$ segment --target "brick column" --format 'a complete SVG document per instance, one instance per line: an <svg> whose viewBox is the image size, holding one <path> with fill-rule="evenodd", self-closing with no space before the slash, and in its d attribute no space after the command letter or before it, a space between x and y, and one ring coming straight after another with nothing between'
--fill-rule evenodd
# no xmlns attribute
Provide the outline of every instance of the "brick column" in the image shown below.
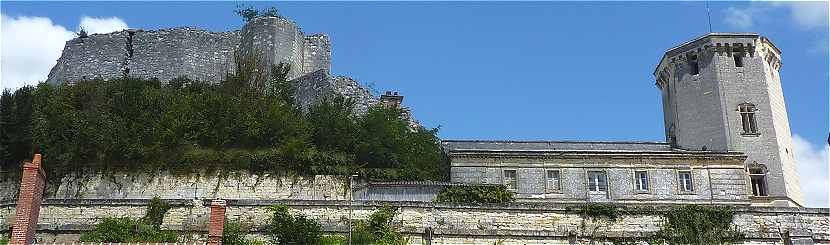
<svg viewBox="0 0 830 245"><path fill-rule="evenodd" d="M10 240L10 244L30 244L32 243L37 226L38 219L46 177L45 173L42 168L40 154L35 154L32 162L24 163L21 181L19 198L17 202L15 223L13 227L12 234Z"/></svg>
<svg viewBox="0 0 830 245"><path fill-rule="evenodd" d="M211 202L211 207L209 219L208 236L208 245L221 245L224 228L225 215L226 207L226 200L216 199Z"/></svg>

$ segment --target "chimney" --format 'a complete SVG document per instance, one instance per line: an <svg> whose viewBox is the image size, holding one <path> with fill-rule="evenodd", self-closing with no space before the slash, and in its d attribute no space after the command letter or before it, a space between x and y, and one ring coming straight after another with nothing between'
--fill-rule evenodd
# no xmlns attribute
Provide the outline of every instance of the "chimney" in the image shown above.
<svg viewBox="0 0 830 245"><path fill-rule="evenodd" d="M386 91L385 94L381 95L380 100L384 107L389 108L401 108L402 100L403 102L403 96L401 95L396 91Z"/></svg>
<svg viewBox="0 0 830 245"><path fill-rule="evenodd" d="M24 163L20 187L20 192L16 208L15 224L12 229L12 235L10 239L10 244L32 244L37 226L39 212L42 201L43 192L45 185L46 175L42 168L41 154L35 154L32 162L28 162Z"/></svg>
<svg viewBox="0 0 830 245"><path fill-rule="evenodd" d="M225 216L226 206L226 200L216 199L211 202L210 207L210 211L208 233L208 245L221 245L223 236Z"/></svg>

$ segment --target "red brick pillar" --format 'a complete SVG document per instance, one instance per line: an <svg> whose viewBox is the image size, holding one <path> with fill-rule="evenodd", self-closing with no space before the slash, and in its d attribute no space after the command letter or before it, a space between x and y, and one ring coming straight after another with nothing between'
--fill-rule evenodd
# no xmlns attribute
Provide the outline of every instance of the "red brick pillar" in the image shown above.
<svg viewBox="0 0 830 245"><path fill-rule="evenodd" d="M21 181L19 198L17 202L15 223L13 227L12 235L10 240L10 244L30 244L32 243L37 226L38 219L46 177L45 173L42 168L40 154L35 154L32 162L24 163Z"/></svg>
<svg viewBox="0 0 830 245"><path fill-rule="evenodd" d="M209 219L208 236L208 245L221 245L224 227L226 204L225 200L218 199L211 202L211 207Z"/></svg>

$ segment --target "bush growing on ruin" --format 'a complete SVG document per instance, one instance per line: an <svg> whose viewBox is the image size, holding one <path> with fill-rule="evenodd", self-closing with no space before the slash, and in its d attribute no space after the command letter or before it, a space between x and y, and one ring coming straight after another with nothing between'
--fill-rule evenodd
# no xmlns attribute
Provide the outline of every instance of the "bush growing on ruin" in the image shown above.
<svg viewBox="0 0 830 245"><path fill-rule="evenodd" d="M253 7L249 7L243 8L241 6L237 6L237 9L233 12L243 18L247 22L257 17L281 17L278 10L274 7L268 7L264 9L260 10Z"/></svg>
<svg viewBox="0 0 830 245"><path fill-rule="evenodd" d="M510 191L503 185L482 185L474 186L470 186L450 186L443 189L435 199L436 202L447 203L465 203L472 204L495 203L506 203L515 201L514 193Z"/></svg>

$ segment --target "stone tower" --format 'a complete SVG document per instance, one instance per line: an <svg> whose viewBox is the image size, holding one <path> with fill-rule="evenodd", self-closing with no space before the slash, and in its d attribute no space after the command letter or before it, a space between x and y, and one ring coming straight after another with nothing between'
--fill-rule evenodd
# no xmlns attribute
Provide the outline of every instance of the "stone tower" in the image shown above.
<svg viewBox="0 0 830 245"><path fill-rule="evenodd" d="M751 187L753 205L798 206L804 204L796 170L793 145L779 74L781 66L781 52L768 38L752 33L711 33L667 50L654 72L656 84L662 95L666 140L676 148L689 150L730 151L744 152L747 156L746 169Z"/></svg>

